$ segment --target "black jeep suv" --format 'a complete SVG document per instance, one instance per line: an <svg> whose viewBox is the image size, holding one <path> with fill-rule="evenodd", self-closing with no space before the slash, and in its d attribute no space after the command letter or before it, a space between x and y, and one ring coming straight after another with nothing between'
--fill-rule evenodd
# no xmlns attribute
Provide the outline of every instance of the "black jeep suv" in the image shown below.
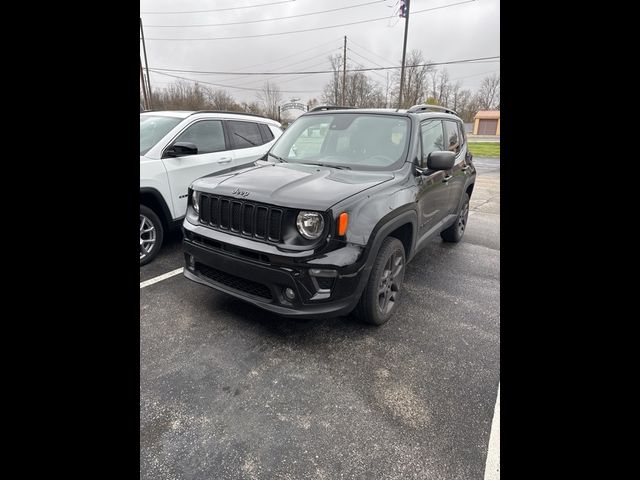
<svg viewBox="0 0 640 480"><path fill-rule="evenodd" d="M386 322L395 311L401 296L405 265L437 233L447 242L458 242L465 231L476 174L466 142L463 124L455 112L441 107L417 105L407 110L355 109L335 107L318 107L298 118L277 141L265 157L253 165L226 174L204 177L192 183L184 224L185 277L242 299L271 312L301 318L339 316L354 310L363 321L378 325Z"/></svg>

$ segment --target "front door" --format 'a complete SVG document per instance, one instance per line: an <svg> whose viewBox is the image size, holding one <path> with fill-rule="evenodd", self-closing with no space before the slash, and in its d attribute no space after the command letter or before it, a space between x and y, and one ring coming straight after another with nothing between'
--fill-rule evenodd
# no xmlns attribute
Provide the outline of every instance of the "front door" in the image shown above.
<svg viewBox="0 0 640 480"><path fill-rule="evenodd" d="M450 172L427 170L427 158L430 152L444 150L444 138L443 122L439 120L429 120L422 123L420 128L421 140L421 162L420 167L423 173L417 178L418 188L417 206L418 210L418 245L432 234L438 228L449 213L449 187L447 179Z"/></svg>
<svg viewBox="0 0 640 480"><path fill-rule="evenodd" d="M200 120L191 124L173 141L165 149L162 160L167 171L174 209L176 217L180 217L186 214L188 189L191 183L201 177L231 168L234 160L234 152L228 149L225 139L222 121L218 120ZM198 149L198 154L176 157L168 156L166 152L177 142L189 142L195 144Z"/></svg>

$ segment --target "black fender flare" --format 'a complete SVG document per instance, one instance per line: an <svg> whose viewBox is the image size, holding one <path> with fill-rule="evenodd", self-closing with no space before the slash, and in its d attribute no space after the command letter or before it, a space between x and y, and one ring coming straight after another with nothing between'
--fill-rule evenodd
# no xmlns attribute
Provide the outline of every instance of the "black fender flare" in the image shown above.
<svg viewBox="0 0 640 480"><path fill-rule="evenodd" d="M463 188L463 193L467 193L466 192L469 187L470 186L475 184L475 179L476 181L475 175L471 178L467 179ZM456 209L456 213L457 215L462 207L462 205L464 195L461 195Z"/></svg>
<svg viewBox="0 0 640 480"><path fill-rule="evenodd" d="M411 258L415 247L417 235L418 215L413 205L409 205L401 207L400 212L396 210L383 217L374 228L370 235L365 254L367 259L366 264L369 269L372 266L383 241L392 232L403 225L408 223L412 225L411 251L405 253L407 259Z"/></svg>
<svg viewBox="0 0 640 480"><path fill-rule="evenodd" d="M173 217L161 193L156 189L152 187L140 187L140 197L144 194L153 196L159 205L162 211L157 213L165 223L166 226L170 225L173 221ZM141 205L144 202L140 201ZM148 205L150 208L152 207Z"/></svg>

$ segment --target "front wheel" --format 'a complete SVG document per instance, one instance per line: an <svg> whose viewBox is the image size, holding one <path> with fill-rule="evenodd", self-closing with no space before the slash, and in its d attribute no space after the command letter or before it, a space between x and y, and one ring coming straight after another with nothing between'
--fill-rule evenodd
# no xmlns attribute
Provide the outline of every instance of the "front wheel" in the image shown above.
<svg viewBox="0 0 640 480"><path fill-rule="evenodd" d="M457 218L453 225L442 231L440 235L445 242L450 242L455 243L459 242L462 238L466 229L469 212L469 195L464 193L463 203Z"/></svg>
<svg viewBox="0 0 640 480"><path fill-rule="evenodd" d="M356 314L363 322L375 325L381 325L387 322L397 309L401 294L402 283L405 269L405 251L401 241L392 237L388 237L383 242L373 266L368 282L356 309Z"/></svg>
<svg viewBox="0 0 640 480"><path fill-rule="evenodd" d="M163 226L161 220L153 210L144 205L140 205L140 266L147 264L155 258L159 251L163 240Z"/></svg>

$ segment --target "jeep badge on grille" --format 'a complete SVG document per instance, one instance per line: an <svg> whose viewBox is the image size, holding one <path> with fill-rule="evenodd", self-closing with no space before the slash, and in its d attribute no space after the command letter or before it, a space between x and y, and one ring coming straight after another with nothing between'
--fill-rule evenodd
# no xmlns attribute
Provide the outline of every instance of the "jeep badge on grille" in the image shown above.
<svg viewBox="0 0 640 480"><path fill-rule="evenodd" d="M238 188L236 188L232 193L232 195L237 195L243 197L247 197L250 193L250 192L242 190Z"/></svg>

